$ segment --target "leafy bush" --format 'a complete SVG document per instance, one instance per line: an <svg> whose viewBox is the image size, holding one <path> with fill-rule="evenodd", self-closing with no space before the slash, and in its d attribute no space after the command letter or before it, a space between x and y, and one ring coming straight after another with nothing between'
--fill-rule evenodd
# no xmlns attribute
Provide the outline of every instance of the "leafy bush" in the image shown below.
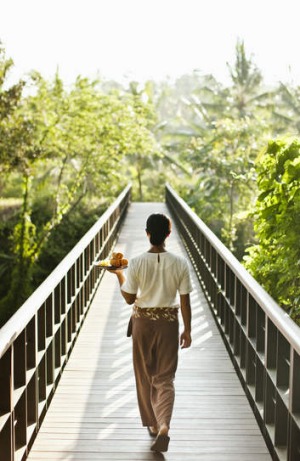
<svg viewBox="0 0 300 461"><path fill-rule="evenodd" d="M82 201L73 212L65 216L61 222L53 232L48 240L34 269L32 283L33 287L38 287L43 281L77 243L80 239L100 217L107 207L109 205L96 205L95 203L93 207ZM43 209L40 208L39 213L43 214Z"/></svg>
<svg viewBox="0 0 300 461"><path fill-rule="evenodd" d="M249 256L245 257L245 265L259 282L271 295L291 316L300 325L300 246L299 242L300 228L300 139L278 139L269 142L266 149L261 152L256 165L260 194L256 202L254 214L255 220L254 227L258 241L258 243L248 249Z"/></svg>

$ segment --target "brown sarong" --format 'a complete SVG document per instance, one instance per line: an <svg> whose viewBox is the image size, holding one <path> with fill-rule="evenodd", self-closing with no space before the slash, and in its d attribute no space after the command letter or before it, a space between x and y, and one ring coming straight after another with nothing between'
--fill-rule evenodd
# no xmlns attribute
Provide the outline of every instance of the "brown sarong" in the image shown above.
<svg viewBox="0 0 300 461"><path fill-rule="evenodd" d="M178 360L179 335L178 316L178 308L149 308L145 309L134 306L132 318L133 360L136 381L137 395L142 424L145 426L159 426L163 424L170 425L175 396L174 381Z"/></svg>

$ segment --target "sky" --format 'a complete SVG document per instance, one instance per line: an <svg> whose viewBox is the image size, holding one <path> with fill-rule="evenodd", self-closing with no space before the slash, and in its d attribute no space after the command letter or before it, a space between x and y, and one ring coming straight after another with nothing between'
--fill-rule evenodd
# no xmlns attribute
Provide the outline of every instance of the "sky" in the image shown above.
<svg viewBox="0 0 300 461"><path fill-rule="evenodd" d="M262 73L266 82L271 84L281 81L300 84L300 55L299 0L15 0L0 0L0 39L6 51L6 56L13 59L14 67L11 76L12 80L23 77L32 70L37 70L46 78L52 78L57 70L67 84L71 84L80 75L92 78L98 77L106 79L143 81L149 79L161 80L167 78L174 79L181 75L197 70L204 74L212 73L218 80L225 83L229 82L228 62L233 65L235 57L235 46L238 39L244 41L246 50Z"/></svg>

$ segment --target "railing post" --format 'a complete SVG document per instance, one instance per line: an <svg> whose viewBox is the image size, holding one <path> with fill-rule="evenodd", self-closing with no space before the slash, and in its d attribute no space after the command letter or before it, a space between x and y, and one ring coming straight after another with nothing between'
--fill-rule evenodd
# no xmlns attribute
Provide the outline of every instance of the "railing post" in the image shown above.
<svg viewBox="0 0 300 461"><path fill-rule="evenodd" d="M290 383L291 383L289 399L289 403L291 410L289 425L290 429L289 434L289 442L288 461L293 461L300 458L300 431L299 426L300 404L300 395L299 391L300 385L300 355L295 350L291 350L290 377Z"/></svg>

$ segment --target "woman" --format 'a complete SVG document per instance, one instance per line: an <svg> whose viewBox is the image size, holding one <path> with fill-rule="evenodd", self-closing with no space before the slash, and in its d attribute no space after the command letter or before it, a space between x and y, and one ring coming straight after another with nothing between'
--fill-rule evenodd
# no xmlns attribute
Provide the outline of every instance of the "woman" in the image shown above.
<svg viewBox="0 0 300 461"><path fill-rule="evenodd" d="M143 426L147 426L151 436L156 438L150 450L162 452L167 451L170 438L168 434L173 409L175 393L173 384L178 360L179 334L178 311L180 307L184 326L184 330L180 336L180 344L183 349L191 346L191 311L189 294L192 290L188 265L184 258L167 251L165 247L165 242L171 231L171 220L165 215L156 213L149 216L146 225L146 232L150 242L150 250L132 259L129 264L126 279L122 270L115 271L119 281L122 295L128 304L134 304L131 320L132 324L133 360L139 408ZM180 298L180 306L176 299L177 293Z"/></svg>

